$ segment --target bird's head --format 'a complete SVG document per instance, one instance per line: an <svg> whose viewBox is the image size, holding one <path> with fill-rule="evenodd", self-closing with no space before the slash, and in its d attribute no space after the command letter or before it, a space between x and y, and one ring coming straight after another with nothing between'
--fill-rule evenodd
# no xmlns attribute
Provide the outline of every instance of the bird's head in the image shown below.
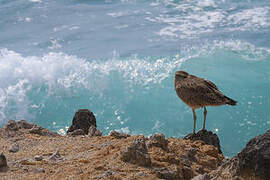
<svg viewBox="0 0 270 180"><path fill-rule="evenodd" d="M187 72L183 71L177 71L175 74L175 79L178 80L182 80L188 77L189 74Z"/></svg>

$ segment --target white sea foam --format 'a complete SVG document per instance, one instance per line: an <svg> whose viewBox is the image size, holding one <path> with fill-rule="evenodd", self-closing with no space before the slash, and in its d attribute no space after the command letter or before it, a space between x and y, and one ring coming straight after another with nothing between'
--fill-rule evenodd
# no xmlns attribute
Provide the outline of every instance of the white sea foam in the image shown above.
<svg viewBox="0 0 270 180"><path fill-rule="evenodd" d="M162 1L153 5L154 6L158 6L164 10L164 5L168 7L170 11L163 11L159 14L150 14L144 19L154 23L158 23L163 25L161 29L155 33L159 35L173 39L178 38L182 39L187 38L191 38L198 37L202 34L208 33L222 29L221 30L227 32L240 30L241 31L253 31L257 30L261 28L266 28L270 26L269 7L255 7L250 9L246 9L241 11L230 11L228 14L228 10L223 6L224 2L219 2L218 5L212 0L196 1L198 0L193 0L189 1L185 1L180 3L175 3L172 1ZM171 14L171 8L180 13ZM212 9L203 9L207 7L212 7Z"/></svg>
<svg viewBox="0 0 270 180"><path fill-rule="evenodd" d="M181 54L177 54L171 57L150 58L150 57L139 58L138 56L133 56L125 59L121 59L116 51L112 59L95 61L93 60L87 60L62 53L49 53L43 56L22 56L21 54L5 49L0 49L0 122L11 116L14 118L29 118L32 116L28 108L34 110L39 110L45 107L43 100L34 103L28 93L40 93L45 87L46 93L42 96L62 96L65 92L73 94L73 90L77 90L85 89L93 94L101 95L110 88L111 75L117 73L118 81L132 88L136 86L147 87L154 84L160 84L165 80L172 77L175 70L180 68L183 62L190 59L214 53L220 50L227 50L239 54L243 59L250 60L264 60L269 58L269 50L264 48L258 48L251 44L239 41L217 41L195 47L182 48ZM121 112L115 109L114 112L118 123L126 124L126 117L122 116ZM153 128L159 128L160 124L158 122Z"/></svg>

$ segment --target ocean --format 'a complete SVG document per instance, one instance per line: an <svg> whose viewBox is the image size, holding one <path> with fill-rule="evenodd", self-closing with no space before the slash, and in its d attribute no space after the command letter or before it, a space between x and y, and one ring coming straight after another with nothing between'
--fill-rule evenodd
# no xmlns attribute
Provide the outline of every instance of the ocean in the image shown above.
<svg viewBox="0 0 270 180"><path fill-rule="evenodd" d="M9 119L18 120L25 119L49 129L64 134L71 123L73 116L78 109L90 109L96 116L98 128L106 135L113 129L126 133L149 136L155 133L163 133L167 137L183 137L193 130L193 119L191 109L178 98L174 89L174 73L178 70L184 70L194 75L208 79L215 83L222 92L238 102L237 106L208 107L206 128L218 134L224 156L232 157L244 148L249 139L270 129L270 0L117 0L0 0L0 126L4 126ZM197 109L197 131L202 128L203 118L203 109Z"/></svg>

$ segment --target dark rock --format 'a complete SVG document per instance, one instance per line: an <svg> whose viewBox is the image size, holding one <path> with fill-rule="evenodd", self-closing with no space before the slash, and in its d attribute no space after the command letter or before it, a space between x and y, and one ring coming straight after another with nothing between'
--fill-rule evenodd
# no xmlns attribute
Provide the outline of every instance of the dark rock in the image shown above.
<svg viewBox="0 0 270 180"><path fill-rule="evenodd" d="M201 130L199 131L195 134L191 133L184 137L184 139L196 140L200 140L204 142L209 145L212 145L218 148L220 154L221 153L222 153L220 145L220 143L219 139L217 135L212 133L211 131Z"/></svg>
<svg viewBox="0 0 270 180"><path fill-rule="evenodd" d="M42 130L43 128L39 126L35 126L37 125L33 126L29 131L29 133L42 135L40 134L42 134Z"/></svg>
<svg viewBox="0 0 270 180"><path fill-rule="evenodd" d="M136 164L140 166L151 166L151 161L150 157L148 153L148 150L145 143L145 139L143 138L136 138L131 145L125 148L125 150L121 151L121 160L125 162L130 162L128 163Z"/></svg>
<svg viewBox="0 0 270 180"><path fill-rule="evenodd" d="M202 175L202 174L199 175L194 177L194 178L191 179L194 180L211 180L210 175L206 173Z"/></svg>
<svg viewBox="0 0 270 180"><path fill-rule="evenodd" d="M44 157L37 155L33 158L37 161L40 161L44 159L42 158Z"/></svg>
<svg viewBox="0 0 270 180"><path fill-rule="evenodd" d="M249 141L246 146L237 156L239 160L239 165L240 171L247 169L252 169L255 174L255 176L259 176L263 179L270 179L270 130L268 130L265 134L257 136Z"/></svg>
<svg viewBox="0 0 270 180"><path fill-rule="evenodd" d="M162 148L162 149L167 151L168 147L168 141L163 134L156 134L152 136L151 136L149 141L148 143L148 147L150 147L154 146Z"/></svg>
<svg viewBox="0 0 270 180"><path fill-rule="evenodd" d="M191 168L192 167L183 166L182 170L183 174L184 180L190 180L194 175L193 176L193 172Z"/></svg>
<svg viewBox="0 0 270 180"><path fill-rule="evenodd" d="M2 152L0 155L0 171L2 171L7 168L7 161L5 156Z"/></svg>
<svg viewBox="0 0 270 180"><path fill-rule="evenodd" d="M190 149L186 149L185 152L186 153L183 153L180 157L181 162L183 162L183 164L188 165L190 165L190 162L197 162L196 154L198 150L199 149L193 148L188 148Z"/></svg>
<svg viewBox="0 0 270 180"><path fill-rule="evenodd" d="M157 177L162 179L171 180L179 180L180 178L178 174L178 172L176 169L175 171L169 170L166 168L159 168L161 169L156 169L155 172Z"/></svg>
<svg viewBox="0 0 270 180"><path fill-rule="evenodd" d="M48 160L55 161L63 160L63 159L60 154L58 150L48 158L50 159Z"/></svg>
<svg viewBox="0 0 270 180"><path fill-rule="evenodd" d="M21 120L16 122L17 121L11 120L10 119L5 127L6 130L12 130L16 131L20 129L31 129L34 125L35 124L29 123L25 120Z"/></svg>
<svg viewBox="0 0 270 180"><path fill-rule="evenodd" d="M102 132L99 130L95 128L97 127L93 126L90 126L89 128L88 135L91 136L102 136Z"/></svg>
<svg viewBox="0 0 270 180"><path fill-rule="evenodd" d="M85 135L85 132L81 129L77 129L71 132L68 132L67 135L72 136Z"/></svg>
<svg viewBox="0 0 270 180"><path fill-rule="evenodd" d="M89 127L92 126L96 127L96 119L93 113L87 109L79 109L75 114L72 121L72 125L69 128L67 132L68 133L73 131L77 129L82 129L86 135L87 134L88 134Z"/></svg>
<svg viewBox="0 0 270 180"><path fill-rule="evenodd" d="M130 135L125 133L121 133L114 130L110 132L109 135L110 136L114 137L118 139L130 137Z"/></svg>
<svg viewBox="0 0 270 180"><path fill-rule="evenodd" d="M19 145L15 143L16 144L12 144L9 149L9 152L15 153L19 151Z"/></svg>

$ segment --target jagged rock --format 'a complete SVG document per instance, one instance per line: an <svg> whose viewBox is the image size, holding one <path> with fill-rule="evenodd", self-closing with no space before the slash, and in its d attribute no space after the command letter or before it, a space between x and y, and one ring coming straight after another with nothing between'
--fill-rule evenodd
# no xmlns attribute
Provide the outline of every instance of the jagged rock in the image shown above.
<svg viewBox="0 0 270 180"><path fill-rule="evenodd" d="M54 161L63 160L63 159L60 154L58 150L48 158L50 159L48 160Z"/></svg>
<svg viewBox="0 0 270 180"><path fill-rule="evenodd" d="M270 130L268 130L265 134L257 136L249 141L246 146L237 156L239 160L239 165L240 171L242 171L248 168L252 170L255 174L255 176L258 176L264 179L270 179Z"/></svg>
<svg viewBox="0 0 270 180"><path fill-rule="evenodd" d="M15 143L16 144L12 144L9 149L9 152L15 153L19 151L19 145Z"/></svg>
<svg viewBox="0 0 270 180"><path fill-rule="evenodd" d="M67 132L68 133L73 131L77 129L82 129L86 135L87 134L88 134L89 127L92 126L96 127L96 119L93 113L87 109L79 109L75 114L72 121L72 125L69 128Z"/></svg>
<svg viewBox="0 0 270 180"><path fill-rule="evenodd" d="M2 171L7 168L7 161L5 156L2 152L0 155L0 171Z"/></svg>
<svg viewBox="0 0 270 180"><path fill-rule="evenodd" d="M127 147L122 151L121 152L121 160L125 162L130 162L128 163L136 164L142 166L151 166L151 161L145 141L144 137L140 138L137 138L133 141L131 145Z"/></svg>
<svg viewBox="0 0 270 180"><path fill-rule="evenodd" d="M180 156L180 160L185 164L189 166L190 166L190 162L195 162L197 161L196 154L198 150L199 149L193 148L190 148L186 149L185 153L184 153ZM187 162L189 163L186 163Z"/></svg>
<svg viewBox="0 0 270 180"><path fill-rule="evenodd" d="M90 126L89 128L88 135L91 136L102 136L102 132L99 130L95 128L97 127L93 126Z"/></svg>
<svg viewBox="0 0 270 180"><path fill-rule="evenodd" d="M97 127L91 126L90 126L88 135L91 136L102 136L102 132L99 130L95 128Z"/></svg>
<svg viewBox="0 0 270 180"><path fill-rule="evenodd" d="M217 169L211 172L210 175L212 179L218 177L224 179L248 179L246 178L257 180L265 179L266 180L270 179L270 173L269 169L270 165L270 129L265 134L257 136L249 141L244 149L234 157L223 162L223 164Z"/></svg>
<svg viewBox="0 0 270 180"><path fill-rule="evenodd" d="M72 136L85 135L85 132L81 129L77 129L71 132L68 132L67 135Z"/></svg>
<svg viewBox="0 0 270 180"><path fill-rule="evenodd" d="M192 171L191 167L185 166L183 166L182 171L184 179L185 180L189 180L193 177L194 177L193 171Z"/></svg>
<svg viewBox="0 0 270 180"><path fill-rule="evenodd" d="M114 130L110 132L109 135L110 136L114 137L118 139L130 137L130 135L125 133L121 133Z"/></svg>
<svg viewBox="0 0 270 180"><path fill-rule="evenodd" d="M44 157L37 155L33 158L37 161L40 161L44 159L42 158Z"/></svg>
<svg viewBox="0 0 270 180"><path fill-rule="evenodd" d="M163 134L154 134L154 135L150 137L150 141L148 143L148 147L150 147L154 146L162 148L163 150L167 150L168 148L168 141Z"/></svg>
<svg viewBox="0 0 270 180"><path fill-rule="evenodd" d="M193 180L211 180L210 175L206 173L202 175L201 173L200 175L193 177L195 178L190 179Z"/></svg>
<svg viewBox="0 0 270 180"><path fill-rule="evenodd" d="M5 127L6 130L12 130L16 131L20 129L31 129L34 125L35 124L29 123L25 120L21 120L16 122L17 121L11 120L10 119Z"/></svg>
<svg viewBox="0 0 270 180"><path fill-rule="evenodd" d="M169 180L180 180L180 178L177 170L169 170L166 168L159 168L161 169L156 169L155 172L158 178Z"/></svg>
<svg viewBox="0 0 270 180"><path fill-rule="evenodd" d="M206 143L207 144L212 145L218 148L220 154L221 153L222 153L220 145L220 142L218 137L215 133L214 135L213 132L204 130L201 130L199 131L195 134L191 133L184 137L184 139L196 140L200 140Z"/></svg>
<svg viewBox="0 0 270 180"><path fill-rule="evenodd" d="M43 136L52 136L56 137L54 136L59 136L59 134L55 132L52 132L47 129L41 127L37 125L34 125L28 132L32 134L37 134Z"/></svg>

